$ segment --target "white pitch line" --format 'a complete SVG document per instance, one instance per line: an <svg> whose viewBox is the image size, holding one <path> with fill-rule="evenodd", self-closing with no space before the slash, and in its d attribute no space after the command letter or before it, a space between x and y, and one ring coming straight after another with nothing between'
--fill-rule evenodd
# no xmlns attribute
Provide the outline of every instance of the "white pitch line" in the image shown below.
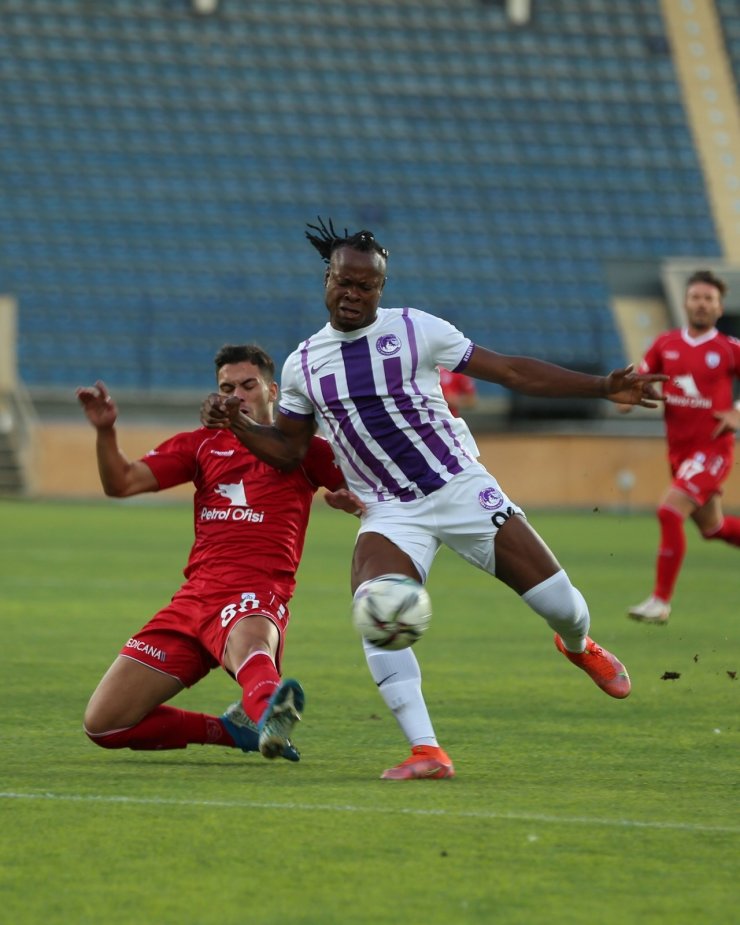
<svg viewBox="0 0 740 925"><path fill-rule="evenodd" d="M167 806L199 806L212 808L298 811L302 812L388 814L488 820L502 820L569 825L582 825L694 832L740 834L740 826L707 825L698 823L671 822L565 816L510 812L482 811L466 811L401 807L388 807L323 804L308 804L285 802L232 801L224 800L184 800L155 797L138 797L71 794L0 792L0 799L33 800Z"/></svg>

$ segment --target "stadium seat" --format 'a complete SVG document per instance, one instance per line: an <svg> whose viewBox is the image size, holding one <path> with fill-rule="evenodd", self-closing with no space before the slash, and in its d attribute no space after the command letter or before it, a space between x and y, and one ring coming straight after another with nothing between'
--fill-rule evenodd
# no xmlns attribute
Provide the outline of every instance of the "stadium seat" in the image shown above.
<svg viewBox="0 0 740 925"><path fill-rule="evenodd" d="M0 132L0 167L7 180L0 226L3 284L21 304L19 364L28 385L71 387L108 364L125 386L142 390L187 387L193 370L229 337L258 337L279 361L321 319L321 263L303 238L304 222L331 215L340 228L371 227L391 251L387 297L447 315L476 341L519 353L621 362L622 348L609 311L605 260L720 253L701 173L669 55L659 41L663 29L659 0L578 0L539 9L527 28L511 29L502 5L355 1L350 9L302 0L222 5L215 17L192 17L187 5L131 0L88 8L70 0L13 1L3 11L3 120ZM737 76L740 59L740 18L735 0L716 0ZM364 37L363 68L358 67L357 28ZM82 329L79 337L64 333L71 316Z"/></svg>

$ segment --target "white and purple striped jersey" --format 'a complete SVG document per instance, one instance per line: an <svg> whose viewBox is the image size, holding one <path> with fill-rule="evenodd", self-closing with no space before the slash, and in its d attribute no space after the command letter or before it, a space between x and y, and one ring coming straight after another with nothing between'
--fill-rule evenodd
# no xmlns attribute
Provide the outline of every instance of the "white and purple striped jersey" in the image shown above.
<svg viewBox="0 0 740 925"><path fill-rule="evenodd" d="M411 500L431 494L476 460L479 451L464 420L452 416L440 388L439 366L454 370L465 368L475 345L449 322L414 308L380 308L372 325L345 334L328 325L302 343L287 359L282 370L280 412L288 417L315 418L321 433L330 441L349 488L366 501Z"/></svg>

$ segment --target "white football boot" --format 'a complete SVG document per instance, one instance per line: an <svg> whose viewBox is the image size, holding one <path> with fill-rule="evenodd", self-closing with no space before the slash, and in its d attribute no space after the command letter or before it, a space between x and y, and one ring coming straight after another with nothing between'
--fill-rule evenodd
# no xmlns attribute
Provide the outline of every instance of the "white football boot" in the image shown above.
<svg viewBox="0 0 740 925"><path fill-rule="evenodd" d="M638 604L631 607L628 611L628 616L633 619L644 623L661 624L667 624L671 611L671 605L651 594L647 599Z"/></svg>

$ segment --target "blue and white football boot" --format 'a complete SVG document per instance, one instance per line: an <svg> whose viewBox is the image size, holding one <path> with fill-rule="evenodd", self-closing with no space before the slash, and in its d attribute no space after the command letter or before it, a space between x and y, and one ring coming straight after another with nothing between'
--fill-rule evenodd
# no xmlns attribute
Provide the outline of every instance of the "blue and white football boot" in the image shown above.
<svg viewBox="0 0 740 925"><path fill-rule="evenodd" d="M229 706L220 718L221 722L234 740L237 746L246 753L260 751L258 726L246 715L240 700ZM300 761L300 753L292 744L290 740L286 740L281 753L286 760L296 762Z"/></svg>

